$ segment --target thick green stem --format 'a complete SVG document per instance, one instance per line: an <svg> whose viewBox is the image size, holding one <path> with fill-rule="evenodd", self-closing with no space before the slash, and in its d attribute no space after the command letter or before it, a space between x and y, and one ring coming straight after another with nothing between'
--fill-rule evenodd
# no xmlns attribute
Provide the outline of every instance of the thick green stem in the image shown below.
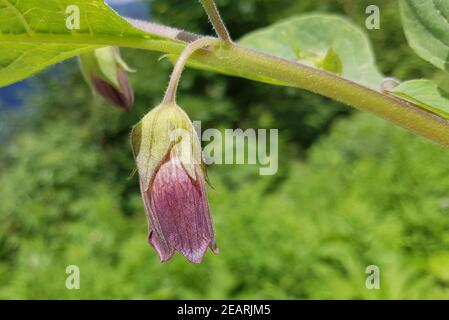
<svg viewBox="0 0 449 320"><path fill-rule="evenodd" d="M189 60L192 66L231 75L273 84L302 88L336 100L359 109L373 113L387 120L445 146L449 146L449 121L413 104L382 92L375 91L322 70L314 68L292 61L276 57L239 46L233 43L227 46L216 47L212 50L201 50L194 53ZM76 44L95 46L109 45L143 49L163 52L171 54L179 55L188 44L184 42L176 42L160 40L140 40L112 37L89 37L51 36L51 43ZM8 35L9 42L13 45L18 42L25 43L50 43L46 37L37 35L32 37ZM163 37L177 39L172 34L150 26L155 34L159 34ZM3 38L2 43L8 43Z"/></svg>
<svg viewBox="0 0 449 320"><path fill-rule="evenodd" d="M368 111L415 133L426 137L442 145L449 146L449 121L439 116L408 102L391 95L376 91L340 77L334 74L284 59L265 54L233 44L230 48L223 48L215 53L203 53L195 55L192 58L219 71L226 69L224 73L261 81L305 89L336 100L361 110Z"/></svg>

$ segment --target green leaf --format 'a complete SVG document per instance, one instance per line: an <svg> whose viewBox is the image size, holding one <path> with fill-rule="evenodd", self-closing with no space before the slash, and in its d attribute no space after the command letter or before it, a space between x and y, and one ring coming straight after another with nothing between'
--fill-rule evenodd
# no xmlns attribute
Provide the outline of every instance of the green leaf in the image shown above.
<svg viewBox="0 0 449 320"><path fill-rule="evenodd" d="M318 60L315 64L315 66L334 73L340 75L342 74L343 70L343 66L340 58L336 52L331 48L330 48L322 59Z"/></svg>
<svg viewBox="0 0 449 320"><path fill-rule="evenodd" d="M307 61L312 65L341 75L345 78L373 88L378 89L383 77L375 65L375 60L368 37L356 26L344 18L335 15L319 14L310 14L292 18L251 33L241 39L238 43L268 53L301 62Z"/></svg>
<svg viewBox="0 0 449 320"><path fill-rule="evenodd" d="M405 33L408 40L409 44L420 57L433 64L437 67L443 70L449 71L449 1L445 0L400 0L401 14Z"/></svg>
<svg viewBox="0 0 449 320"><path fill-rule="evenodd" d="M449 119L449 99L445 97L445 93L439 88L437 84L430 80L424 79L420 79L416 80L411 80L403 83L396 87L390 92L397 96L420 106L427 110L442 116L447 119Z"/></svg>
<svg viewBox="0 0 449 320"><path fill-rule="evenodd" d="M51 65L86 51L93 50L109 43L119 43L123 41L138 41L159 40L164 38L147 33L135 28L118 15L101 0L0 0L0 87L19 81L36 73ZM67 26L67 18L71 23L74 11L67 11L68 6L77 6L79 10L79 29L70 30Z"/></svg>
<svg viewBox="0 0 449 320"><path fill-rule="evenodd" d="M5 43L0 43L0 87L5 86L24 79L46 68L46 67L77 55L82 52L88 51L97 48L96 46L86 45L82 46L78 45L48 44Z"/></svg>

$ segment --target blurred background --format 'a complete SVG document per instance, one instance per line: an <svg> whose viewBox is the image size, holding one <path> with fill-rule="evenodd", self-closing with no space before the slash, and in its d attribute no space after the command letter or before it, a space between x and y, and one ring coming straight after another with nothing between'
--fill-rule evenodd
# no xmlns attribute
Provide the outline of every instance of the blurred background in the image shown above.
<svg viewBox="0 0 449 320"><path fill-rule="evenodd" d="M201 120L204 128L278 128L280 137L279 172L274 176L259 176L257 167L216 165L208 168L214 188L209 193L221 255L207 254L202 265L192 265L179 255L164 265L147 243L147 225L136 177L129 179L133 164L129 140L130 128L151 108L160 102L172 67L168 61L157 61L160 55L134 50L122 50L124 57L138 72L130 76L136 92L136 106L131 114L124 113L93 99L89 88L83 81L75 59L60 64L29 80L0 90L0 298L31 299L54 298L151 299L376 299L449 298L449 151L374 117L305 91L272 86L188 69L183 77L178 100L193 120ZM307 12L329 12L344 15L364 29L367 5L377 4L381 11L381 29L368 31L382 72L400 79L427 77L443 83L449 83L446 77L417 57L407 45L402 29L396 0L217 0L234 38L287 17ZM198 1L172 0L117 1L109 1L121 14L148 19L195 32L211 34L211 29ZM381 269L380 290L367 290L365 268L373 263ZM66 290L67 265L79 265L81 272L81 290Z"/></svg>

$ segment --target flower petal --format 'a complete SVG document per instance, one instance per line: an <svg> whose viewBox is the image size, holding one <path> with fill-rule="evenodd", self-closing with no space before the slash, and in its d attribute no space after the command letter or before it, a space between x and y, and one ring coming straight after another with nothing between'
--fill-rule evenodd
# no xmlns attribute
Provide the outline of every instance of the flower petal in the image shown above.
<svg viewBox="0 0 449 320"><path fill-rule="evenodd" d="M167 261L171 259L174 253L174 249L167 246L160 242L159 237L152 231L150 231L149 234L148 240L151 245L156 251L160 258L161 262L163 262Z"/></svg>
<svg viewBox="0 0 449 320"><path fill-rule="evenodd" d="M172 248L179 250L189 261L200 264L209 246L216 254L218 252L214 237L214 231L208 205L204 181L200 168L196 169L197 179L193 180L183 167L178 158L172 157L160 166L152 184L144 196L148 215L151 225L150 242L156 250L163 261L170 256Z"/></svg>

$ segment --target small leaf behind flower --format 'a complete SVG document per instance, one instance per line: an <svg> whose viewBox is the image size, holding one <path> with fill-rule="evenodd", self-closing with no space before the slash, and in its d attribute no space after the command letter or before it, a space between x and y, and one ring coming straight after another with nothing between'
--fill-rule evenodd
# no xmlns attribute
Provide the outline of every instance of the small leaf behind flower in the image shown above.
<svg viewBox="0 0 449 320"><path fill-rule="evenodd" d="M133 127L131 134L131 143L133 151L134 158L136 159L138 154L140 153L140 151L142 140L142 123L140 122Z"/></svg>
<svg viewBox="0 0 449 320"><path fill-rule="evenodd" d="M445 93L439 88L437 84L430 80L424 79L419 79L417 80L413 80L402 83L389 92L403 99L411 102L423 108L441 116L449 120L449 99L445 97Z"/></svg>
<svg viewBox="0 0 449 320"><path fill-rule="evenodd" d="M336 52L331 48L330 48L322 59L318 60L315 64L315 66L336 74L341 75L343 72L343 67L342 62L340 58Z"/></svg>

